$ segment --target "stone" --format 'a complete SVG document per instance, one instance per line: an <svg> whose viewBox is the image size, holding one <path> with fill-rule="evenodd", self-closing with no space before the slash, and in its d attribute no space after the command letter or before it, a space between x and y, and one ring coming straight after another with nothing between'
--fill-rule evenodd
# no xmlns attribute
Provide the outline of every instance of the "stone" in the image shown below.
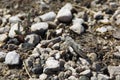
<svg viewBox="0 0 120 80"><path fill-rule="evenodd" d="M95 53L91 53L89 54L88 55L89 59L93 62L97 60L97 54Z"/></svg>
<svg viewBox="0 0 120 80"><path fill-rule="evenodd" d="M32 72L35 74L39 74L43 73L43 67L39 64L38 64L34 65L34 67L32 68Z"/></svg>
<svg viewBox="0 0 120 80"><path fill-rule="evenodd" d="M5 52L0 52L0 62L3 62L5 60L6 54Z"/></svg>
<svg viewBox="0 0 120 80"><path fill-rule="evenodd" d="M120 29L118 29L114 31L112 35L113 35L114 38L119 39L120 39L120 34L119 36L120 32Z"/></svg>
<svg viewBox="0 0 120 80"><path fill-rule="evenodd" d="M4 42L8 37L7 34L0 34L0 42Z"/></svg>
<svg viewBox="0 0 120 80"><path fill-rule="evenodd" d="M103 27L99 28L97 28L96 31L102 33L103 33L107 32L107 28Z"/></svg>
<svg viewBox="0 0 120 80"><path fill-rule="evenodd" d="M56 13L52 11L47 13L46 13L40 16L38 17L40 17L42 21L53 21L55 19L56 15Z"/></svg>
<svg viewBox="0 0 120 80"><path fill-rule="evenodd" d="M74 76L70 76L69 78L68 76L68 80L77 80L79 79Z"/></svg>
<svg viewBox="0 0 120 80"><path fill-rule="evenodd" d="M78 34L82 34L80 33L84 32L84 28L81 24L77 23L73 25L70 27L70 31L71 30L76 33Z"/></svg>
<svg viewBox="0 0 120 80"><path fill-rule="evenodd" d="M9 26L4 26L6 27L1 27L0 30L0 34L6 33L9 32L10 28Z"/></svg>
<svg viewBox="0 0 120 80"><path fill-rule="evenodd" d="M100 11L98 11L98 12L94 14L94 18L97 20L99 20L103 19L103 13Z"/></svg>
<svg viewBox="0 0 120 80"><path fill-rule="evenodd" d="M85 76L89 76L90 77L92 75L91 70L88 69L88 70L83 71L79 74Z"/></svg>
<svg viewBox="0 0 120 80"><path fill-rule="evenodd" d="M61 56L59 52L55 54L55 59L60 59Z"/></svg>
<svg viewBox="0 0 120 80"><path fill-rule="evenodd" d="M93 76L92 76L90 80L98 80L97 77Z"/></svg>
<svg viewBox="0 0 120 80"><path fill-rule="evenodd" d="M120 58L120 52L114 52L113 54L116 58Z"/></svg>
<svg viewBox="0 0 120 80"><path fill-rule="evenodd" d="M31 35L27 35L25 38L25 42L33 45L34 46L40 42L40 37L36 34L29 34Z"/></svg>
<svg viewBox="0 0 120 80"><path fill-rule="evenodd" d="M17 36L17 34L22 34L23 28L20 24L17 23L12 25L11 26L8 36L11 38L15 38L13 37Z"/></svg>
<svg viewBox="0 0 120 80"><path fill-rule="evenodd" d="M63 9L59 10L59 11L57 15L57 19L61 22L66 22L66 23L71 21L73 16L70 10L68 9Z"/></svg>
<svg viewBox="0 0 120 80"><path fill-rule="evenodd" d="M47 9L49 9L50 6L45 3L46 2L40 1L40 7L42 11L43 11Z"/></svg>
<svg viewBox="0 0 120 80"><path fill-rule="evenodd" d="M106 75L102 74L98 74L97 78L99 79L97 80L109 80L110 78Z"/></svg>
<svg viewBox="0 0 120 80"><path fill-rule="evenodd" d="M17 23L21 21L19 17L17 16L13 16L9 18L9 22L12 23Z"/></svg>
<svg viewBox="0 0 120 80"><path fill-rule="evenodd" d="M120 75L118 75L120 74L116 75L115 80L120 80Z"/></svg>
<svg viewBox="0 0 120 80"><path fill-rule="evenodd" d="M58 28L55 32L57 36L61 35L63 31L63 29L61 27L59 30Z"/></svg>
<svg viewBox="0 0 120 80"><path fill-rule="evenodd" d="M17 52L16 54L16 51L11 51L9 52L8 52L5 58L5 64L10 65L18 65L20 61L20 56Z"/></svg>
<svg viewBox="0 0 120 80"><path fill-rule="evenodd" d="M44 73L40 75L39 78L41 80L46 80L47 78L47 74L44 74Z"/></svg>
<svg viewBox="0 0 120 80"><path fill-rule="evenodd" d="M80 76L79 80L90 80L88 77L84 76Z"/></svg>
<svg viewBox="0 0 120 80"><path fill-rule="evenodd" d="M56 50L59 50L60 48L60 44L58 43L55 44L51 47Z"/></svg>
<svg viewBox="0 0 120 80"><path fill-rule="evenodd" d="M52 60L47 60L45 64L45 66L43 72L47 74L54 73L54 72L58 72L60 69L60 65L59 61L55 60L54 60L50 59Z"/></svg>
<svg viewBox="0 0 120 80"><path fill-rule="evenodd" d="M11 40L10 38L8 42L7 40L7 44L13 44L18 45L20 43L17 38L12 38Z"/></svg>
<svg viewBox="0 0 120 80"><path fill-rule="evenodd" d="M84 20L81 18L76 18L72 20L73 24L79 23L80 24L84 23Z"/></svg>
<svg viewBox="0 0 120 80"><path fill-rule="evenodd" d="M87 60L83 58L79 58L81 64L84 65L90 65L90 64Z"/></svg>
<svg viewBox="0 0 120 80"><path fill-rule="evenodd" d="M110 78L113 78L114 76L115 75L120 74L120 66L108 66L108 71L110 75Z"/></svg>
<svg viewBox="0 0 120 80"><path fill-rule="evenodd" d="M71 3L66 3L66 5L64 6L59 10L56 18L60 21L63 22L70 22L71 21L73 16L71 11L73 8Z"/></svg>
<svg viewBox="0 0 120 80"><path fill-rule="evenodd" d="M39 34L44 34L44 32L46 32L48 28L48 23L44 22L38 22L40 23L36 23L31 26L31 31L36 32Z"/></svg>
<svg viewBox="0 0 120 80"><path fill-rule="evenodd" d="M94 71L99 72L102 68L102 67L101 63L97 62L93 62L92 66L93 70L96 70Z"/></svg>

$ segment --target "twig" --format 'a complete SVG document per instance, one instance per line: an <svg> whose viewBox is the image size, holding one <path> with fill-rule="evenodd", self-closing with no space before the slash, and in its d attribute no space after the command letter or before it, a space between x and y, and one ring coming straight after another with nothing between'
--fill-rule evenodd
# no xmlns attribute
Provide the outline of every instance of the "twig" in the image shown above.
<svg viewBox="0 0 120 80"><path fill-rule="evenodd" d="M32 78L28 70L25 62L23 60L23 64L25 68L25 70L28 75L31 80Z"/></svg>
<svg viewBox="0 0 120 80"><path fill-rule="evenodd" d="M92 10L82 6L74 5L72 6L83 9L90 12L90 13L95 14L96 12Z"/></svg>

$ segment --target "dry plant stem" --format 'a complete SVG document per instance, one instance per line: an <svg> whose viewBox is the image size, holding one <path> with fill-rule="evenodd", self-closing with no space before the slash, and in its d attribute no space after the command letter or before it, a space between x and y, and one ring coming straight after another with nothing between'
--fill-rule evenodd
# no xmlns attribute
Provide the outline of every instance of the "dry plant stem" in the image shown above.
<svg viewBox="0 0 120 80"><path fill-rule="evenodd" d="M90 13L95 14L96 12L92 10L82 6L76 5L72 5L75 7L83 9L90 12Z"/></svg>
<svg viewBox="0 0 120 80"><path fill-rule="evenodd" d="M24 61L23 60L23 64L25 68L25 70L28 75L31 80L32 78L30 74Z"/></svg>

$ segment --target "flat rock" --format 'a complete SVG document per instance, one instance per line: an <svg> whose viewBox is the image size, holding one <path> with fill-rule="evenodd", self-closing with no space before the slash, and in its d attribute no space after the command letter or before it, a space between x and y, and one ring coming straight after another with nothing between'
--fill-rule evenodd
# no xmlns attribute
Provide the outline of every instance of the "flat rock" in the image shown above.
<svg viewBox="0 0 120 80"><path fill-rule="evenodd" d="M44 74L44 73L40 75L39 78L41 80L46 80L47 78L47 74Z"/></svg>
<svg viewBox="0 0 120 80"><path fill-rule="evenodd" d="M79 23L80 24L84 23L84 20L81 18L76 18L72 20L73 24Z"/></svg>
<svg viewBox="0 0 120 80"><path fill-rule="evenodd" d="M17 52L16 54L16 51L10 51L12 52L8 52L5 58L5 64L10 65L18 65L20 61L20 56Z"/></svg>
<svg viewBox="0 0 120 80"><path fill-rule="evenodd" d="M76 33L78 34L82 34L80 33L84 32L84 28L81 24L77 23L75 24L74 24L70 27L70 31L71 30Z"/></svg>
<svg viewBox="0 0 120 80"><path fill-rule="evenodd" d="M17 32L18 34L22 34L23 28L22 26L17 23L13 25L11 25L11 28L8 35L10 38L15 38L13 37L17 36Z"/></svg>
<svg viewBox="0 0 120 80"><path fill-rule="evenodd" d="M9 32L10 28L9 26L4 26L6 27L1 27L0 30L0 34L6 33Z"/></svg>
<svg viewBox="0 0 120 80"><path fill-rule="evenodd" d="M43 21L53 21L55 18L56 17L56 13L52 11L47 13L46 13L40 16L39 16L42 20Z"/></svg>
<svg viewBox="0 0 120 80"><path fill-rule="evenodd" d="M44 33L48 28L48 23L44 22L38 22L40 23L36 23L31 26L31 31L36 32L40 34L44 34Z"/></svg>
<svg viewBox="0 0 120 80"><path fill-rule="evenodd" d="M57 73L60 69L60 65L59 61L50 59L46 61L44 71L43 72L47 74L56 72L57 70Z"/></svg>
<svg viewBox="0 0 120 80"><path fill-rule="evenodd" d="M80 73L80 75L87 76L89 76L90 77L92 73L91 74L91 70L87 69L89 70L86 70Z"/></svg>

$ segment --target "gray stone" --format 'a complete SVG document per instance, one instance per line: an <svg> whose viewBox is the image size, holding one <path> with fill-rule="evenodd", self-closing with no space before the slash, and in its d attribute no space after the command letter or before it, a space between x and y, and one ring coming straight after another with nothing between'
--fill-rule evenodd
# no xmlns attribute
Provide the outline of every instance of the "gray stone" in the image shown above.
<svg viewBox="0 0 120 80"><path fill-rule="evenodd" d="M120 80L120 74L118 74L117 76L116 74L115 80Z"/></svg>
<svg viewBox="0 0 120 80"><path fill-rule="evenodd" d="M5 52L0 52L0 62L3 62L5 60L6 54Z"/></svg>
<svg viewBox="0 0 120 80"><path fill-rule="evenodd" d="M68 76L68 80L77 80L79 79L74 76L70 76L69 78Z"/></svg>
<svg viewBox="0 0 120 80"><path fill-rule="evenodd" d="M38 22L40 23L36 23L31 26L31 31L35 32L39 32L37 33L41 34L39 33L43 34L48 28L48 23L44 22Z"/></svg>
<svg viewBox="0 0 120 80"><path fill-rule="evenodd" d="M60 48L60 44L58 43L55 44L51 47L56 50L59 50Z"/></svg>
<svg viewBox="0 0 120 80"><path fill-rule="evenodd" d="M71 12L71 11L73 8L71 4L70 3L66 3L66 5L61 8L58 12L57 17L58 20L62 22L70 22L71 21L73 16Z"/></svg>
<svg viewBox="0 0 120 80"><path fill-rule="evenodd" d="M84 28L81 24L77 23L75 24L74 24L70 27L70 31L71 30L76 33L78 34L82 34L80 33L84 32Z"/></svg>
<svg viewBox="0 0 120 80"><path fill-rule="evenodd" d="M39 74L43 73L43 67L39 64L37 64L33 66L32 71L34 74Z"/></svg>
<svg viewBox="0 0 120 80"><path fill-rule="evenodd" d="M68 9L63 9L59 10L59 11L57 15L57 19L62 22L70 22L71 21L73 16L70 10Z"/></svg>
<svg viewBox="0 0 120 80"><path fill-rule="evenodd" d="M7 34L0 34L0 42L4 42L8 37Z"/></svg>
<svg viewBox="0 0 120 80"><path fill-rule="evenodd" d="M97 28L96 31L102 33L103 33L107 32L107 28L103 27L99 28Z"/></svg>
<svg viewBox="0 0 120 80"><path fill-rule="evenodd" d="M17 16L13 16L9 18L9 22L12 23L17 23L21 21L19 17Z"/></svg>
<svg viewBox="0 0 120 80"><path fill-rule="evenodd" d="M47 74L44 74L44 73L40 75L39 78L41 80L46 80L47 78Z"/></svg>
<svg viewBox="0 0 120 80"><path fill-rule="evenodd" d="M79 57L80 62L82 65L86 65L89 66L90 64L86 59L80 58Z"/></svg>
<svg viewBox="0 0 120 80"><path fill-rule="evenodd" d="M61 35L63 31L63 29L61 28L59 29L58 29L55 31L57 36Z"/></svg>
<svg viewBox="0 0 120 80"><path fill-rule="evenodd" d="M72 20L73 24L79 23L80 24L84 23L84 20L81 18L76 18Z"/></svg>
<svg viewBox="0 0 120 80"><path fill-rule="evenodd" d="M22 34L23 28L20 24L16 23L17 24L11 25L11 28L8 35L10 38L14 38L17 34Z"/></svg>
<svg viewBox="0 0 120 80"><path fill-rule="evenodd" d="M112 33L114 34L112 34L114 38L119 39L120 39L120 34L119 36L120 32L120 29L117 29L117 30Z"/></svg>
<svg viewBox="0 0 120 80"><path fill-rule="evenodd" d="M88 69L88 70L83 71L79 74L85 76L89 76L90 77L92 75L91 70Z"/></svg>
<svg viewBox="0 0 120 80"><path fill-rule="evenodd" d="M39 16L42 20L43 21L53 21L55 18L56 17L56 13L52 11L47 13L46 13L40 16Z"/></svg>
<svg viewBox="0 0 120 80"><path fill-rule="evenodd" d="M91 76L91 80L98 80L97 77L93 76L92 78Z"/></svg>
<svg viewBox="0 0 120 80"><path fill-rule="evenodd" d="M113 78L114 76L115 75L120 74L120 66L108 66L108 71L110 75L110 78Z"/></svg>
<svg viewBox="0 0 120 80"><path fill-rule="evenodd" d="M8 26L4 26L6 27L1 27L0 30L0 34L1 34L9 32L10 27Z"/></svg>
<svg viewBox="0 0 120 80"><path fill-rule="evenodd" d="M20 61L20 56L17 52L16 54L16 51L10 51L12 52L8 52L5 58L5 64L12 65L18 65Z"/></svg>
<svg viewBox="0 0 120 80"><path fill-rule="evenodd" d="M43 72L47 74L53 73L57 71L57 73L60 69L60 65L59 61L55 60L47 60L45 64L45 66Z"/></svg>
<svg viewBox="0 0 120 80"><path fill-rule="evenodd" d="M29 34L31 35L27 35L25 38L25 42L30 44L34 45L34 46L40 42L40 37L36 34Z"/></svg>
<svg viewBox="0 0 120 80"><path fill-rule="evenodd" d="M120 58L120 52L116 52L112 54L117 58Z"/></svg>
<svg viewBox="0 0 120 80"><path fill-rule="evenodd" d="M84 76L80 76L79 80L90 80L88 77Z"/></svg>
<svg viewBox="0 0 120 80"><path fill-rule="evenodd" d="M109 77L106 75L100 74L99 73L97 77L98 79L99 80L109 80Z"/></svg>

